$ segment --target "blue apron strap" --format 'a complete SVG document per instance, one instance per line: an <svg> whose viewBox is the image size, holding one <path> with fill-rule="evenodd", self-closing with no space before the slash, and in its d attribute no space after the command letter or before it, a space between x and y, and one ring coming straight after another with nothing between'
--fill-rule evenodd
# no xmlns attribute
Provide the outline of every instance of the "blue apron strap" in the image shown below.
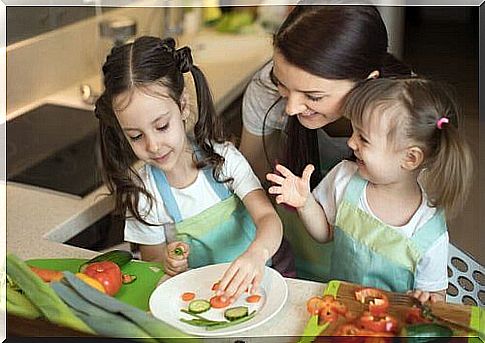
<svg viewBox="0 0 485 343"><path fill-rule="evenodd" d="M360 177L360 176L357 171L356 171L351 178L351 179L345 190L344 199L348 202L356 206L357 206L360 197L362 193L365 189L367 182L367 181Z"/></svg>
<svg viewBox="0 0 485 343"><path fill-rule="evenodd" d="M214 191L222 201L230 197L232 194L223 183L220 183L216 181L212 173L213 168L209 168L207 167L202 169L206 178ZM198 161L199 160L203 158L202 153L199 147L194 144L194 146L193 144L195 154Z"/></svg>
<svg viewBox="0 0 485 343"><path fill-rule="evenodd" d="M153 166L150 166L152 173L154 177L157 188L163 200L166 209L169 215L170 215L176 224L182 221L182 217L180 211L172 193L170 186L163 171Z"/></svg>
<svg viewBox="0 0 485 343"><path fill-rule="evenodd" d="M442 210L437 210L435 214L424 224L422 228L417 231L410 239L420 250L424 254L437 240L441 236L446 233L447 227L445 218L444 214Z"/></svg>

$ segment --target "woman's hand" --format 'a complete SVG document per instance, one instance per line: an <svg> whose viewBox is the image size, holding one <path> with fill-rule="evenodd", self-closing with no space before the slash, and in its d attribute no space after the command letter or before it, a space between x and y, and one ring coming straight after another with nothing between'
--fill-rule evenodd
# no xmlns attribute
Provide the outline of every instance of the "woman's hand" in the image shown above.
<svg viewBox="0 0 485 343"><path fill-rule="evenodd" d="M172 242L165 246L162 258L162 262L165 268L165 273L170 276L173 276L185 271L188 269L188 258L190 250L189 245L183 242Z"/></svg>
<svg viewBox="0 0 485 343"><path fill-rule="evenodd" d="M231 303L235 301L248 289L250 293L254 293L258 288L264 275L264 270L266 261L269 257L268 252L260 252L256 253L248 250L234 261L225 272L220 280L216 295L221 296L221 300L225 301L228 299Z"/></svg>
<svg viewBox="0 0 485 343"><path fill-rule="evenodd" d="M428 301L428 299L432 303L441 302L445 302L446 292L444 289L443 291L431 292L423 291L418 289L413 291L407 292L422 303L424 303Z"/></svg>
<svg viewBox="0 0 485 343"><path fill-rule="evenodd" d="M288 169L278 163L275 168L282 176L271 173L266 174L266 179L276 184L278 186L272 186L267 190L271 194L276 194L276 201L278 204L285 203L296 208L301 208L306 204L310 193L310 177L314 170L314 166L310 164L305 167L301 178L296 176Z"/></svg>

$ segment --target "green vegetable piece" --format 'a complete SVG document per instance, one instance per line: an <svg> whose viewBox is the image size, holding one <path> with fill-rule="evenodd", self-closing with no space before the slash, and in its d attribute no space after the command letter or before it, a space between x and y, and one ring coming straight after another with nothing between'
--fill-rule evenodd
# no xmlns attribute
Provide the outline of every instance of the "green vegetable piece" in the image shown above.
<svg viewBox="0 0 485 343"><path fill-rule="evenodd" d="M23 317L30 319L36 319L42 316L41 312L39 311L25 295L15 290L8 285L7 284L6 293L6 298L7 312L18 316Z"/></svg>
<svg viewBox="0 0 485 343"><path fill-rule="evenodd" d="M204 321L207 322L221 323L225 323L225 321L216 321L208 319L198 314L190 312L190 311L185 309L181 309L181 311L190 315L196 318Z"/></svg>
<svg viewBox="0 0 485 343"><path fill-rule="evenodd" d="M22 290L25 295L42 314L48 320L59 325L67 327L80 331L94 333L87 325L72 312L69 308L57 295L53 290L34 273L30 269L23 261L13 254L8 254L6 258L7 273L11 278Z"/></svg>
<svg viewBox="0 0 485 343"><path fill-rule="evenodd" d="M131 261L133 259L133 255L131 252L123 250L113 250L99 255L82 264L79 268L79 272L84 272L85 269L89 264L97 262L110 261L116 263L120 268Z"/></svg>
<svg viewBox="0 0 485 343"><path fill-rule="evenodd" d="M225 309L224 316L227 320L232 321L248 316L248 311L249 313L248 307L244 306L240 306L236 307L230 308L226 310Z"/></svg>
<svg viewBox="0 0 485 343"><path fill-rule="evenodd" d="M435 341L439 339L440 342L444 342L448 341L444 338L449 338L453 336L453 331L449 327L442 325L434 323L421 323L419 324L409 325L405 327L401 333L401 335L407 337L406 341L409 343L424 343L431 342Z"/></svg>
<svg viewBox="0 0 485 343"><path fill-rule="evenodd" d="M137 276L135 275L127 274L123 274L122 277L122 283L125 284L130 284L137 280Z"/></svg>
<svg viewBox="0 0 485 343"><path fill-rule="evenodd" d="M55 282L50 285L54 290L75 312L86 323L97 333L109 337L120 337L147 338L149 337L148 333L122 315L113 313L95 305L86 300L74 290L70 287L60 282ZM154 339L148 340L146 341L157 342Z"/></svg>
<svg viewBox="0 0 485 343"><path fill-rule="evenodd" d="M65 280L74 290L86 300L95 305L105 310L113 313L120 314L124 316L149 334L148 336L166 339L167 338L189 338L191 337L155 318L149 315L145 312L131 305L123 303L115 298L109 296L98 291L81 280L71 273L66 271L64 272Z"/></svg>
<svg viewBox="0 0 485 343"><path fill-rule="evenodd" d="M232 321L230 321L216 325L206 327L206 330L211 331L225 328L245 322L251 319L255 316L256 312L257 311L253 311L252 313L245 317L240 318Z"/></svg>
<svg viewBox="0 0 485 343"><path fill-rule="evenodd" d="M202 299L198 299L191 301L188 306L188 310L189 312L197 314L202 313L208 311L211 307L210 302L206 300Z"/></svg>
<svg viewBox="0 0 485 343"><path fill-rule="evenodd" d="M178 256L182 256L184 253L184 249L181 247L179 246L174 249L174 254Z"/></svg>

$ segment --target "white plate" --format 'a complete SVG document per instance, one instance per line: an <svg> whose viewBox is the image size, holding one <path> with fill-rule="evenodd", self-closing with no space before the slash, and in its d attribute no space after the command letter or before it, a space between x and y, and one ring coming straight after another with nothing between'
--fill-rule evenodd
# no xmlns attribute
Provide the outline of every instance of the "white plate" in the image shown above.
<svg viewBox="0 0 485 343"><path fill-rule="evenodd" d="M265 267L265 274L260 286L256 293L262 296L261 300L257 303L248 303L244 300L249 294L245 293L229 307L242 306L247 306L250 314L253 310L257 311L255 317L245 322L221 330L208 331L203 327L197 327L182 322L179 318L193 319L193 317L179 310L188 307L188 302L184 302L180 296L185 292L194 292L197 299L204 299L209 300L215 293L210 289L214 283L220 279L230 263L225 263L207 266L187 271L169 279L157 287L151 295L149 302L150 310L155 317L190 335L201 336L225 336L252 329L266 322L279 312L287 300L288 291L286 282L280 274L269 267ZM216 320L225 320L223 314L225 309L212 309L202 314L205 318Z"/></svg>

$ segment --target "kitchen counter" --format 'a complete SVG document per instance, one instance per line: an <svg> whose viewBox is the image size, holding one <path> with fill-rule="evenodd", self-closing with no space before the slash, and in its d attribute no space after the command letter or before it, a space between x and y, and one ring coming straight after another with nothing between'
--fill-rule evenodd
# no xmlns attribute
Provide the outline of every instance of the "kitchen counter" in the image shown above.
<svg viewBox="0 0 485 343"><path fill-rule="evenodd" d="M61 244L82 231L113 210L112 199L103 195L108 192L104 185L83 198L31 186L7 182L6 189L6 230L7 252L14 253L22 258L61 257L92 257L96 252ZM182 36L178 38L179 46L188 45L192 48L194 61L205 73L210 85L214 98L217 111L221 113L229 104L242 94L252 75L267 61L272 57L271 36L258 34L233 35L217 33L210 31L203 31L195 36ZM28 104L7 114L8 120L42 104L51 103L91 110L93 106L82 103L78 83L61 91ZM95 89L100 89L100 77L92 74L84 81ZM191 102L195 103L195 94L192 90L193 98Z"/></svg>

